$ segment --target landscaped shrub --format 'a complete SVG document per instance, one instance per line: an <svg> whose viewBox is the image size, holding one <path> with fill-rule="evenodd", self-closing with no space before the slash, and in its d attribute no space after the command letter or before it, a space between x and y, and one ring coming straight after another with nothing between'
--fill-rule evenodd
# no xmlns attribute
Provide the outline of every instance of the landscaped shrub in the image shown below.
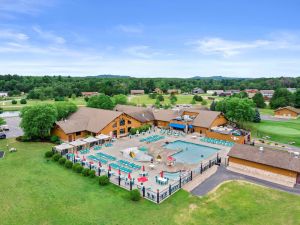
<svg viewBox="0 0 300 225"><path fill-rule="evenodd" d="M71 161L67 160L65 163L65 167L69 169L72 168L73 164Z"/></svg>
<svg viewBox="0 0 300 225"><path fill-rule="evenodd" d="M52 157L54 154L54 152L52 151L49 151L45 152L45 157L48 158Z"/></svg>
<svg viewBox="0 0 300 225"><path fill-rule="evenodd" d="M135 189L131 191L130 192L130 199L133 201L138 201L142 198L141 197L139 190Z"/></svg>
<svg viewBox="0 0 300 225"><path fill-rule="evenodd" d="M81 173L83 171L84 167L80 165L78 167L77 165L76 171L77 173Z"/></svg>
<svg viewBox="0 0 300 225"><path fill-rule="evenodd" d="M59 143L60 141L59 137L55 135L53 135L52 137L51 135L50 141L53 143Z"/></svg>
<svg viewBox="0 0 300 225"><path fill-rule="evenodd" d="M62 156L59 154L57 153L53 155L52 158L54 161L58 161Z"/></svg>
<svg viewBox="0 0 300 225"><path fill-rule="evenodd" d="M94 170L90 170L89 172L89 176L90 178L94 178L96 175L96 171Z"/></svg>
<svg viewBox="0 0 300 225"><path fill-rule="evenodd" d="M20 102L20 104L27 104L27 100L25 99L21 99Z"/></svg>
<svg viewBox="0 0 300 225"><path fill-rule="evenodd" d="M90 169L86 168L85 167L82 171L82 175L85 176L89 176Z"/></svg>
<svg viewBox="0 0 300 225"><path fill-rule="evenodd" d="M59 159L58 162L62 165L64 165L66 161L66 158L63 157Z"/></svg>
<svg viewBox="0 0 300 225"><path fill-rule="evenodd" d="M104 186L108 184L109 183L109 179L108 176L104 175L102 176L100 176L99 179L99 184L102 186Z"/></svg>
<svg viewBox="0 0 300 225"><path fill-rule="evenodd" d="M74 165L73 163L72 169L73 171L77 171L77 167L81 165L79 163L75 163Z"/></svg>
<svg viewBox="0 0 300 225"><path fill-rule="evenodd" d="M17 100L13 99L15 100L11 100L13 101L11 102L13 105L17 104Z"/></svg>

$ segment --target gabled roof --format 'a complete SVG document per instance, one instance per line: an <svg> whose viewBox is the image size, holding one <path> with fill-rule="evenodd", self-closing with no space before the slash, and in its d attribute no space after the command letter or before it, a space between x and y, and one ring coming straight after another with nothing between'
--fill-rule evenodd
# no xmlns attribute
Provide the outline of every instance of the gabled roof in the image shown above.
<svg viewBox="0 0 300 225"><path fill-rule="evenodd" d="M122 114L122 112L113 111L109 110L98 109L86 107L81 107L66 120L56 122L57 125L67 134L86 130L87 131L91 132L96 133L100 131L104 128L111 122Z"/></svg>
<svg viewBox="0 0 300 225"><path fill-rule="evenodd" d="M258 147L256 147L244 144L235 144L230 151L229 150L228 156L253 162L262 164L274 167L288 170L298 172L300 172L300 159L293 156L293 154L286 151L279 150L275 150L268 148L264 147L262 152Z"/></svg>
<svg viewBox="0 0 300 225"><path fill-rule="evenodd" d="M125 105L117 105L115 108L116 112L117 111L123 112L135 119L141 122L147 122L155 120L152 110L144 107L140 107Z"/></svg>
<svg viewBox="0 0 300 225"><path fill-rule="evenodd" d="M287 106L285 107L281 107L275 110L275 112L281 110L285 109L289 110L298 114L300 114L300 109L295 108L291 106Z"/></svg>
<svg viewBox="0 0 300 225"><path fill-rule="evenodd" d="M153 112L155 120L164 121L168 122L172 120L173 119L174 119L182 114L180 110L161 109L157 109L153 110Z"/></svg>
<svg viewBox="0 0 300 225"><path fill-rule="evenodd" d="M213 111L203 110L199 110L199 113L193 121L192 125L206 128L210 128L212 124L221 114L221 112Z"/></svg>

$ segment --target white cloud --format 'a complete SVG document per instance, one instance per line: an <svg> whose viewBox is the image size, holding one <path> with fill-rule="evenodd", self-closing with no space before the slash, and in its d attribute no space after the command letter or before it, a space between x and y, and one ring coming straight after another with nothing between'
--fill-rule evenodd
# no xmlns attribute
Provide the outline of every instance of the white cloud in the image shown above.
<svg viewBox="0 0 300 225"><path fill-rule="evenodd" d="M56 44L65 44L66 40L62 37L57 35L50 31L45 31L40 28L41 27L35 26L34 25L33 30L43 39L49 41Z"/></svg>
<svg viewBox="0 0 300 225"><path fill-rule="evenodd" d="M125 33L142 33L143 31L143 26L139 24L140 25L119 25L115 28L118 28L116 29Z"/></svg>
<svg viewBox="0 0 300 225"><path fill-rule="evenodd" d="M28 35L23 33L10 30L0 30L0 39L12 40L19 41L25 41L29 39L29 36Z"/></svg>
<svg viewBox="0 0 300 225"><path fill-rule="evenodd" d="M231 56L239 54L243 51L249 49L253 49L262 47L267 46L271 43L270 42L266 40L257 40L248 42L236 41L227 40L219 38L205 38L194 42L198 51L205 54L220 54L224 56L225 57Z"/></svg>
<svg viewBox="0 0 300 225"><path fill-rule="evenodd" d="M2 12L2 14L6 14L3 16L12 18L14 17L10 14L12 13L31 14L36 14L40 12L42 8L46 7L50 7L53 6L55 1L53 0L41 1L43 0L0 0L0 12Z"/></svg>
<svg viewBox="0 0 300 225"><path fill-rule="evenodd" d="M190 43L195 46L195 49L199 52L203 54L218 54L223 56L228 57L240 54L252 50L280 50L284 49L289 50L296 51L300 50L300 41L298 36L285 34L281 34L277 36L273 36L271 39L261 39L249 41L242 41L228 40L217 37L209 38L204 38Z"/></svg>

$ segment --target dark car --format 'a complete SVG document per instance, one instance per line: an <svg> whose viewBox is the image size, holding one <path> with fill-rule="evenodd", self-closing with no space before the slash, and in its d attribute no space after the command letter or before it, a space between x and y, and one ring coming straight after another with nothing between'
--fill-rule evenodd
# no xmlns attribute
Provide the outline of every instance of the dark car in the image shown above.
<svg viewBox="0 0 300 225"><path fill-rule="evenodd" d="M0 139L6 139L6 134L2 133L0 133Z"/></svg>

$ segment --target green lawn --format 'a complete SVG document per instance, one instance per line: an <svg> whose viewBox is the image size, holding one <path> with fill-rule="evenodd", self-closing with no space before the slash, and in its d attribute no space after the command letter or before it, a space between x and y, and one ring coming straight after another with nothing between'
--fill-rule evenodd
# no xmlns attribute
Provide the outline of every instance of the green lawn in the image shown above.
<svg viewBox="0 0 300 225"><path fill-rule="evenodd" d="M43 100L45 101L37 100L33 100L29 99L31 100L27 100L27 104L22 105L18 99L18 103L15 105L12 104L11 101L0 101L0 107L4 109L6 111L16 111L21 109L25 106L30 106L35 105L41 103L48 103L52 104L56 102L53 100ZM67 100L70 102L72 102L79 106L86 105L86 103L83 97L78 97L74 99L74 100L70 98Z"/></svg>
<svg viewBox="0 0 300 225"><path fill-rule="evenodd" d="M156 100L157 99L152 99L147 96L149 95L136 95L134 96L130 96L129 99L130 102L140 105L144 103L144 104L148 105L149 104L154 104ZM176 104L191 104L191 100L192 101L194 95L184 95L180 94L175 96L178 98ZM170 103L169 99L170 95L163 95L164 97L164 101L161 103L166 104L170 104ZM202 94L204 95L200 95L208 102L207 106L209 106L211 102L212 101L207 99L209 96L206 94ZM214 97L216 100L221 99L220 97L216 96L211 96L209 97ZM202 103L198 102L197 102L198 105Z"/></svg>
<svg viewBox="0 0 300 225"><path fill-rule="evenodd" d="M292 142L296 142L296 144L295 145L300 147L300 119L296 119L298 120L277 121L262 121L259 123L250 123L246 125L250 129L253 136L261 138L261 137L266 136L271 136L270 140L279 142L284 143Z"/></svg>
<svg viewBox="0 0 300 225"><path fill-rule="evenodd" d="M19 143L11 139L0 141L0 149L6 149L7 141L10 147L16 147L19 151L15 153L7 153L5 158L0 160L0 225L29 224L73 224L118 224L122 225L131 224L259 224L265 225L270 224L299 224L300 218L300 197L246 183L232 182L224 184L215 192L203 198L194 197L182 190L161 204L157 205L146 200L139 202L130 202L127 191L112 185L101 187L96 183L96 179L86 178L74 173L51 161L47 162L43 155L53 145L42 143Z"/></svg>
<svg viewBox="0 0 300 225"><path fill-rule="evenodd" d="M260 109L259 110L262 115L274 115L274 110L269 108L262 108Z"/></svg>

